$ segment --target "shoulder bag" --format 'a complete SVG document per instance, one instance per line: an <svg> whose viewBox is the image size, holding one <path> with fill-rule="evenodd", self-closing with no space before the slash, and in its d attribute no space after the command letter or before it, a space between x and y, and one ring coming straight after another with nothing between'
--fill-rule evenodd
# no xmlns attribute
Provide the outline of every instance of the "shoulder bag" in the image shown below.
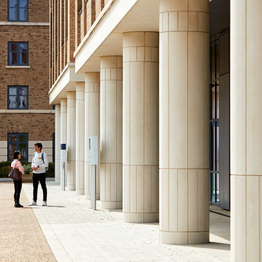
<svg viewBox="0 0 262 262"><path fill-rule="evenodd" d="M22 174L18 169L14 167L13 169L11 166L9 172L8 177L16 181L21 180Z"/></svg>

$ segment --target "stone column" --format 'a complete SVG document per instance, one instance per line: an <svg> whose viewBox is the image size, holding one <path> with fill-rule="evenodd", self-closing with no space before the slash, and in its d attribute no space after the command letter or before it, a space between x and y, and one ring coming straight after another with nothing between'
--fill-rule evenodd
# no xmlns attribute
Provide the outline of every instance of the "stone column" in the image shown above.
<svg viewBox="0 0 262 262"><path fill-rule="evenodd" d="M59 104L55 105L55 182L60 182L60 168L61 164L60 159L60 136L61 138L60 129L61 131L60 127L61 123L60 117L61 113L60 108L60 104L58 105Z"/></svg>
<svg viewBox="0 0 262 262"><path fill-rule="evenodd" d="M261 63L262 55L261 51L262 41L261 23L262 21L261 13L262 7L262 2L253 0L231 0L231 47L230 51L231 55L231 75L230 79L231 93L230 95L231 113L230 135L231 139L230 149L231 147L231 249L232 261L261 261L262 257L262 165L261 159L262 143L261 131L262 125L262 120L261 115L262 109L261 96L262 98L261 79Z"/></svg>
<svg viewBox="0 0 262 262"><path fill-rule="evenodd" d="M61 105L61 110L60 127L60 144L67 144L67 99L61 99L60 103ZM65 170L65 186L67 183L67 162L64 164L66 165ZM60 175L61 173L60 182L61 187L62 185L62 180L63 171L60 163ZM60 145L59 148L60 150Z"/></svg>
<svg viewBox="0 0 262 262"><path fill-rule="evenodd" d="M209 242L209 132L208 128L209 118L209 0L195 0L185 1L171 0L160 0L160 86L160 103L159 107L160 123L160 221L160 243L171 244L193 244Z"/></svg>
<svg viewBox="0 0 262 262"><path fill-rule="evenodd" d="M76 189L76 92L72 91L68 91L70 92L67 92L67 190L75 191Z"/></svg>
<svg viewBox="0 0 262 262"><path fill-rule="evenodd" d="M124 75L123 82L123 203L124 221L129 222L154 222L159 220L159 127L159 36L159 32L133 32L131 33L124 33L123 42L123 55L124 53L123 66Z"/></svg>
<svg viewBox="0 0 262 262"><path fill-rule="evenodd" d="M86 73L85 76L85 194L87 199L90 199L90 177L89 154L89 136L98 136L98 147L100 148L100 73ZM98 154L98 163L96 171L96 198L100 200L100 151Z"/></svg>
<svg viewBox="0 0 262 262"><path fill-rule="evenodd" d="M85 193L85 170L84 172L85 165L84 167L85 161L85 84L84 82L82 83L77 83L76 86L76 194L79 195L84 195Z"/></svg>
<svg viewBox="0 0 262 262"><path fill-rule="evenodd" d="M101 57L100 64L101 106L101 158L101 166L100 173L101 185L100 189L101 195L101 208L122 208L122 78L122 56L111 56L107 57Z"/></svg>

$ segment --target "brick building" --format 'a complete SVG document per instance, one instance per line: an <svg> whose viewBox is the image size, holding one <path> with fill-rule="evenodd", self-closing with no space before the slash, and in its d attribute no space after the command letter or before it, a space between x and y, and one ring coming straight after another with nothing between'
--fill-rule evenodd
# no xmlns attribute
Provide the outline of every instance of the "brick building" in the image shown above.
<svg viewBox="0 0 262 262"><path fill-rule="evenodd" d="M88 142L89 136L98 136L99 149L97 171L97 195L100 199L101 208L123 208L123 221L144 223L159 221L160 244L201 244L209 241L209 202L231 211L231 243L232 261L262 261L262 163L261 159L262 143L261 129L262 91L260 84L262 32L262 2L255 0L67 0L50 0L51 22L51 81L49 95L50 103L56 106L56 143L67 143L67 159L66 178L67 190L74 190L90 199L90 172ZM57 152L56 167L60 166L59 152Z"/></svg>
<svg viewBox="0 0 262 262"><path fill-rule="evenodd" d="M38 141L43 143L43 149L48 155L49 161L53 161L53 143L55 120L53 108L49 103L48 91L49 81L49 10L48 1L34 0L6 0L0 2L0 43L1 41L0 54L1 58L0 63L0 118L1 122L0 129L0 161L11 160L14 150L20 150L22 156L22 160L31 161L31 157L34 151L34 143Z"/></svg>

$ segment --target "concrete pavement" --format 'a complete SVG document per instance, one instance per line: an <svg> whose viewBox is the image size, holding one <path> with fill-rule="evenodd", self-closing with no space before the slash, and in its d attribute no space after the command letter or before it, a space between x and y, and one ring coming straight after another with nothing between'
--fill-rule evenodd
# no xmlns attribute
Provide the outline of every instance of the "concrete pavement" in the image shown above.
<svg viewBox="0 0 262 262"><path fill-rule="evenodd" d="M167 245L159 244L159 223L139 224L124 223L122 217L124 216L120 210L99 210L99 201L97 202L97 212L89 208L89 201L85 199L85 196L77 195L72 191L62 191L57 183L48 181L48 207L42 207L42 190L39 186L39 195L38 206L30 208L28 206L22 210L16 210L11 202L6 200L6 208L15 214L23 214L23 216L34 213L36 218L34 222L30 220L30 223L34 223L39 224L46 239L57 261L61 262L72 261L136 261L146 262L149 261L176 261L180 262L191 261L207 262L218 261L230 261L229 217L219 215L215 213L210 213L211 228L210 239L210 243L201 245L183 246ZM20 260L0 260L1 261L55 261L50 257L50 251L45 249L43 252L47 257L40 260L26 260L27 253L25 252L19 255ZM28 199L23 197L21 203L26 206L32 200L32 184L23 184L23 189ZM3 197L10 198L10 196L4 195L1 190L6 183L0 183L0 198L2 203ZM219 208L213 207L215 212L220 212ZM37 226L34 230L39 233ZM0 220L2 226L2 214ZM6 231L3 235L10 233ZM227 215L230 212L223 212ZM9 230L16 230L14 227ZM22 239L19 245L23 243ZM28 235L32 235L31 231ZM8 190L11 190L10 185Z"/></svg>

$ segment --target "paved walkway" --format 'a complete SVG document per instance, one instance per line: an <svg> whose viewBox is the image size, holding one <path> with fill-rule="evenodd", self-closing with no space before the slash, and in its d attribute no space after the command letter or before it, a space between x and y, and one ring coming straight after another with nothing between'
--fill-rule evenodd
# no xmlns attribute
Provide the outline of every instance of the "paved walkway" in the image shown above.
<svg viewBox="0 0 262 262"><path fill-rule="evenodd" d="M41 207L42 190L39 187L39 197L38 206L30 208L18 209L13 208L12 200L12 194L2 193L5 191L12 191L11 187L5 183L0 184L0 200L5 199L5 217L9 214L13 216L23 217L23 224L37 224L33 227L27 226L29 229L23 229L24 234L17 234L13 232L20 228L18 224L1 232L4 238L0 244L0 261L54 261L49 251L45 246L46 240L39 240L36 235L40 235L39 224L54 255L57 261L61 262L72 261L99 261L103 262L110 261L134 261L147 262L160 261L197 262L230 261L229 218L214 213L210 213L211 226L210 243L202 245L183 246L167 245L159 244L159 223L139 224L124 223L122 218L123 214L119 211L99 210L99 200L97 206L98 210L96 211L89 209L89 201L83 196L77 196L73 191L62 191L56 182L48 182L48 207ZM4 259L2 260L2 242L7 243L9 234L15 235L19 244L19 249L24 250L18 253L15 252L11 253L12 244L5 244L7 248ZM21 203L26 206L32 198L32 184L23 184L23 188L28 200L22 195ZM35 249L31 247L32 242L37 242L37 247L43 247L42 254L37 254L41 251L38 248L34 260L30 260L30 251L32 248L35 254ZM5 227L3 224L8 224L6 217L4 220L1 212L1 229ZM25 245L25 239L30 239L32 234L36 240L28 241L30 243ZM18 260L10 259L14 254ZM37 219L27 217L32 217L33 211ZM27 245L27 250L22 248ZM8 188L3 191L2 188Z"/></svg>
<svg viewBox="0 0 262 262"><path fill-rule="evenodd" d="M0 205L1 203L0 212L0 261L12 261L16 262L25 261L40 261L38 262L47 261L56 261L56 260L48 244L39 224L33 211L30 207L20 208L14 208L14 196L13 198L14 188L13 183L0 183ZM27 197L23 191L21 197L21 203L28 203Z"/></svg>

